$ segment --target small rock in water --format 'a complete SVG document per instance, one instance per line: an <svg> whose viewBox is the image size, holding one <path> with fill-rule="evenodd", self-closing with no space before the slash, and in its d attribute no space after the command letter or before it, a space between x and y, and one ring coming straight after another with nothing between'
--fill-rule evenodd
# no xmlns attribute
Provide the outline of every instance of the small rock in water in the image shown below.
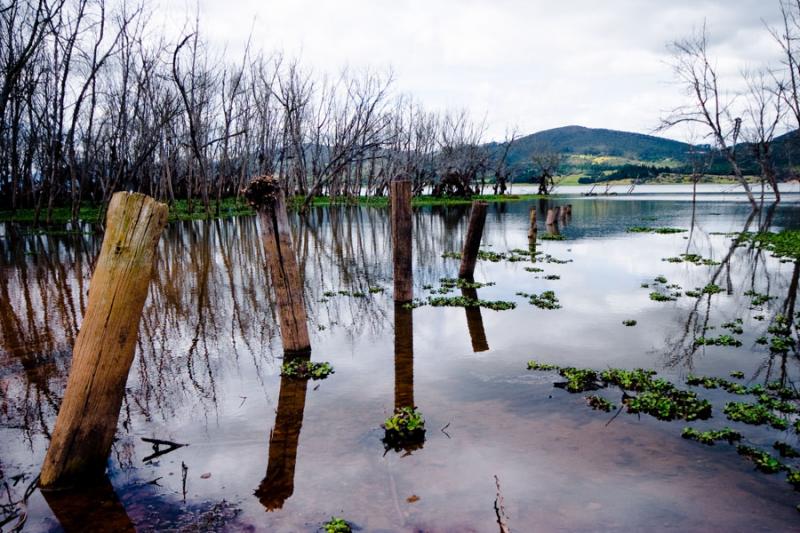
<svg viewBox="0 0 800 533"><path fill-rule="evenodd" d="M419 500L420 498L420 497L414 494L407 498L406 501L409 503L413 503Z"/></svg>
<svg viewBox="0 0 800 533"><path fill-rule="evenodd" d="M204 473L199 477L202 479L207 479L211 477L211 473Z"/></svg>

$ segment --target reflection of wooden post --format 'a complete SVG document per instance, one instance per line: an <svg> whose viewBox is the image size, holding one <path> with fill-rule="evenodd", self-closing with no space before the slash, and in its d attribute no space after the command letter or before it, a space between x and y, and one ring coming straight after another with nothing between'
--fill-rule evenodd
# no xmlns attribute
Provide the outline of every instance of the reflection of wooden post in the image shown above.
<svg viewBox="0 0 800 533"><path fill-rule="evenodd" d="M302 427L308 380L282 377L274 426L270 435L267 471L265 476L255 493L264 507L269 511L280 509L288 498L293 494L296 463L300 432Z"/></svg>
<svg viewBox="0 0 800 533"><path fill-rule="evenodd" d="M483 201L473 201L466 237L462 253L461 263L459 273L459 278L472 279L479 250L487 213L487 202Z"/></svg>
<svg viewBox="0 0 800 533"><path fill-rule="evenodd" d="M468 329L472 345L473 352L481 352L489 350L489 347L484 328L481 311L480 307L465 307ZM461 290L463 297L475 300L478 299L477 289L463 288Z"/></svg>
<svg viewBox="0 0 800 533"><path fill-rule="evenodd" d="M536 212L536 208L531 206L529 217L530 217L529 222L529 230L528 235L529 239L535 239L538 231L537 227Z"/></svg>
<svg viewBox="0 0 800 533"><path fill-rule="evenodd" d="M556 210L552 208L549 208L547 212L546 223L547 226L550 226L554 224L556 220Z"/></svg>
<svg viewBox="0 0 800 533"><path fill-rule="evenodd" d="M275 291L284 351L290 353L302 353L310 350L310 344L303 293L303 284L293 247L285 199L277 179L268 175L254 179L244 191L249 202L258 211L262 238L270 274L270 278Z"/></svg>
<svg viewBox="0 0 800 533"><path fill-rule="evenodd" d="M572 204L568 204L566 208L566 213L568 217L571 217L572 215Z"/></svg>
<svg viewBox="0 0 800 533"><path fill-rule="evenodd" d="M64 396L42 469L39 485L43 489L68 487L82 481L97 480L103 477L114 437L129 370L134 356L141 313L147 296L158 239L167 221L168 207L142 194L119 192L113 196L109 205L103 243L91 280L87 309L73 349L72 363Z"/></svg>
<svg viewBox="0 0 800 533"><path fill-rule="evenodd" d="M411 180L397 179L391 182L391 204L393 257L394 273L394 298L396 302L410 302L413 298L412 249L412 239Z"/></svg>
<svg viewBox="0 0 800 533"><path fill-rule="evenodd" d="M103 476L99 481L88 487L83 487L79 490L57 491L44 491L43 496L65 533L73 533L90 531L97 532L106 532L135 533L135 528L107 477Z"/></svg>
<svg viewBox="0 0 800 533"><path fill-rule="evenodd" d="M561 206L559 214L560 219L562 220L566 220L568 214L568 210L567 206Z"/></svg>
<svg viewBox="0 0 800 533"><path fill-rule="evenodd" d="M396 304L394 312L395 340L394 348L395 356L395 409L406 407L415 407L414 399L413 336L413 313L411 309L405 309L401 304Z"/></svg>

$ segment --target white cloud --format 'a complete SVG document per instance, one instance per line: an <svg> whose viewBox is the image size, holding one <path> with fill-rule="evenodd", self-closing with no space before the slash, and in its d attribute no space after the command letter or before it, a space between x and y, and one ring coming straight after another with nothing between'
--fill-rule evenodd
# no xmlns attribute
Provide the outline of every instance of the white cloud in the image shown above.
<svg viewBox="0 0 800 533"><path fill-rule="evenodd" d="M740 86L739 75L742 68L778 62L777 49L765 29L764 20L773 25L779 17L777 0L674 0L668 3L646 0L569 1L481 0L348 0L326 1L298 0L199 0L201 28L213 44L234 54L241 50L252 28L254 46L267 52L278 49L302 57L304 64L320 72L334 72L344 67L394 68L397 90L411 93L430 108L468 107L479 118L486 115L490 137L501 137L507 127L517 125L522 133L570 124L647 132L656 126L662 111L682 103L682 92L673 84L666 42L687 35L707 21L724 83L733 90ZM193 14L195 4L186 0L160 0L156 5L156 18L162 17L174 32Z"/></svg>

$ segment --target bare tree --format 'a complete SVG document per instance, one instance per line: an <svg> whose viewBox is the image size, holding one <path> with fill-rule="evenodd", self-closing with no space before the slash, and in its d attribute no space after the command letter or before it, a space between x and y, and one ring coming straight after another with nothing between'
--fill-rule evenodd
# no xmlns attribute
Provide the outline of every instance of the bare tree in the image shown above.
<svg viewBox="0 0 800 533"><path fill-rule="evenodd" d="M673 57L673 66L676 76L692 100L690 104L676 108L663 118L661 128L666 129L683 123L700 124L707 130L719 150L731 167L733 174L742 186L753 209L758 211L758 206L743 172L737 157L737 145L739 141L742 127L742 118L733 117L731 111L731 100L721 90L717 71L709 55L708 48L708 37L705 25L699 33L691 37L675 41L671 45Z"/></svg>

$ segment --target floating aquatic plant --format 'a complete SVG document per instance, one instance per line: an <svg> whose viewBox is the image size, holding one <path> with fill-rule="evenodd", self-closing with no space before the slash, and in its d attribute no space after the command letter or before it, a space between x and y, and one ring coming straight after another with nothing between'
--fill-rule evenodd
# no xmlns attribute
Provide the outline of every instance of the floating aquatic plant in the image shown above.
<svg viewBox="0 0 800 533"><path fill-rule="evenodd" d="M350 533L353 531L351 525L343 519L336 517L331 517L331 519L322 526L326 533Z"/></svg>
<svg viewBox="0 0 800 533"><path fill-rule="evenodd" d="M744 445L737 445L737 452L741 455L749 459L755 463L757 469L765 473L776 473L786 468L784 465L770 454L752 447Z"/></svg>
<svg viewBox="0 0 800 533"><path fill-rule="evenodd" d="M301 379L310 379L317 380L324 379L334 372L332 365L327 362L316 362L300 360L296 359L283 364L281 368L281 375L292 378Z"/></svg>
<svg viewBox="0 0 800 533"><path fill-rule="evenodd" d="M715 294L719 293L723 291L720 287L715 284L711 283L710 283L703 287L701 291L704 294Z"/></svg>
<svg viewBox="0 0 800 533"><path fill-rule="evenodd" d="M559 366L551 364L545 363L541 363L534 360L530 360L527 364L527 369L537 371L548 371L559 370Z"/></svg>
<svg viewBox="0 0 800 533"><path fill-rule="evenodd" d="M632 319L628 319L630 320L623 320L623 325L630 327L635 326L637 325L637 321Z"/></svg>
<svg viewBox="0 0 800 533"><path fill-rule="evenodd" d="M744 372L740 371L732 371L729 375L734 378L739 379L743 379L745 376Z"/></svg>
<svg viewBox="0 0 800 533"><path fill-rule="evenodd" d="M563 383L556 383L556 385L573 393L582 392L590 390L595 390L603 386L598 381L598 377L596 371L589 369L580 369L572 367L559 368L559 374L568 380Z"/></svg>
<svg viewBox="0 0 800 533"><path fill-rule="evenodd" d="M397 451L411 447L418 447L425 440L425 421L421 413L414 407L402 407L395 410L393 415L387 418L382 426L385 432L383 440L386 449L394 449Z"/></svg>
<svg viewBox="0 0 800 533"><path fill-rule="evenodd" d="M726 441L731 444L736 441L740 441L743 436L739 433L726 427L720 430L712 430L700 432L693 428L689 427L685 427L682 432L681 436L686 439L694 440L701 443L709 446L714 445L716 441Z"/></svg>
<svg viewBox="0 0 800 533"><path fill-rule="evenodd" d="M609 412L613 409L615 409L615 405L606 399L596 395L591 395L586 397L587 405L596 410L600 410L605 412Z"/></svg>
<svg viewBox="0 0 800 533"><path fill-rule="evenodd" d="M517 295L528 298L530 304L542 309L554 310L561 308L561 306L558 299L553 291L545 291L538 295L521 292L516 292Z"/></svg>
<svg viewBox="0 0 800 533"><path fill-rule="evenodd" d="M725 404L724 411L725 415L731 420L753 425L759 425L768 424L776 429L785 430L788 425L785 420L773 414L769 408L759 403L754 404L743 402L730 402Z"/></svg>
<svg viewBox="0 0 800 533"><path fill-rule="evenodd" d="M560 276L559 275L551 274L552 275L547 275L543 277L543 279L548 280L560 280Z"/></svg>
<svg viewBox="0 0 800 533"><path fill-rule="evenodd" d="M654 291L649 294L650 300L658 302L662 302L675 301L677 298L674 296Z"/></svg>
<svg viewBox="0 0 800 533"><path fill-rule="evenodd" d="M694 345L697 346L706 345L727 346L731 346L738 347L742 346L742 342L739 340L729 335L721 335L715 338L711 337L708 338L704 337L700 337L694 340Z"/></svg>
<svg viewBox="0 0 800 533"><path fill-rule="evenodd" d="M670 234L686 232L688 230L684 229L665 227L660 227L638 226L627 228L627 232L632 233L649 233L666 234Z"/></svg>
<svg viewBox="0 0 800 533"><path fill-rule="evenodd" d="M525 267L524 270L528 272L537 273L545 271L541 268L535 267Z"/></svg>

